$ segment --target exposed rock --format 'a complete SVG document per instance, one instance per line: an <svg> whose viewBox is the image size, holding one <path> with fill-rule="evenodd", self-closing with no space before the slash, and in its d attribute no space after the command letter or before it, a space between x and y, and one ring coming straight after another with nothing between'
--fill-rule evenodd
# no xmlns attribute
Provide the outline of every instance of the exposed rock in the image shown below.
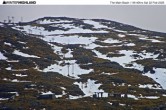
<svg viewBox="0 0 166 110"><path fill-rule="evenodd" d="M150 73L154 74L155 72L153 69L153 67L145 66L143 72L146 73L150 71Z"/></svg>

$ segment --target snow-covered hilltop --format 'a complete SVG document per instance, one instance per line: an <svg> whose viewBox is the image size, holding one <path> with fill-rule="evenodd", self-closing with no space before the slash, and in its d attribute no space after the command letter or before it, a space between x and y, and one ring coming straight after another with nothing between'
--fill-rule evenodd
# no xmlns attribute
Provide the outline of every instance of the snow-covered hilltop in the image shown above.
<svg viewBox="0 0 166 110"><path fill-rule="evenodd" d="M159 35L164 35L164 33L155 32L141 29L136 27L125 24L120 23L112 21L101 19L79 19L75 18L59 17L43 17L45 18L40 18L36 20L29 22L24 22L20 23L16 26L14 28L18 29L21 31L29 33L36 34L40 35L40 34L44 35L61 34L65 34L84 33L109 33L111 29L111 31L126 33L131 34L138 34L140 33L144 35L148 34L156 36Z"/></svg>
<svg viewBox="0 0 166 110"><path fill-rule="evenodd" d="M61 101L65 99L74 99L81 102L87 98L100 98L99 102L95 102L95 105L101 101L111 107L118 102L120 107L132 108L138 106L142 106L139 102L141 101L154 100L151 105L159 106L159 101L164 103L166 91L166 33L155 32L120 23L113 21L101 19L82 19L63 17L44 17L30 22L10 23L0 23L0 36L1 34L0 44L2 47L0 51L0 63L1 65L0 70L2 73L0 80L3 84L0 84L0 90L7 95L9 92L13 92L17 93L17 98L19 99L23 97L22 93L31 90L32 94L27 94L27 101L29 96L37 100L46 95L52 95ZM0 97L0 100L6 100L10 97ZM9 89L12 84L14 84L13 89ZM7 85L6 90L2 87ZM130 100L136 101L132 104ZM121 99L119 99L119 95L121 95ZM88 99L86 100L92 102Z"/></svg>

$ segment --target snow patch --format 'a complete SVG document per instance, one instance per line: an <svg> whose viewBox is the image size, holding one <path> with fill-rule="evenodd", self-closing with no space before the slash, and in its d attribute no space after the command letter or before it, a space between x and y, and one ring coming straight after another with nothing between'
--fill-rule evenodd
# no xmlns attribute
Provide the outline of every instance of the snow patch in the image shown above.
<svg viewBox="0 0 166 110"><path fill-rule="evenodd" d="M29 69L12 69L12 67L9 67L5 68L6 70L11 71L27 71Z"/></svg>
<svg viewBox="0 0 166 110"><path fill-rule="evenodd" d="M4 42L5 45L12 46L12 44L10 43Z"/></svg>
<svg viewBox="0 0 166 110"><path fill-rule="evenodd" d="M119 37L122 38L126 37L126 35L122 34L118 34Z"/></svg>
<svg viewBox="0 0 166 110"><path fill-rule="evenodd" d="M155 72L156 73L152 74L149 72L144 74L144 75L149 77L156 81L157 82L161 85L163 89L166 89L166 69L164 68L153 68L153 69Z"/></svg>
<svg viewBox="0 0 166 110"><path fill-rule="evenodd" d="M103 84L98 83L100 84L96 84L95 82L97 81L88 79L87 82L83 83L84 82L75 82L74 84L79 86L79 87L84 93L85 94L84 97L90 97L88 96L92 97L95 92L103 92L103 97L108 97L108 93L105 93L104 90L98 88Z"/></svg>
<svg viewBox="0 0 166 110"><path fill-rule="evenodd" d="M149 84L145 84L143 85L139 84L139 88L143 88L156 89L162 89L160 85L154 84L155 85Z"/></svg>
<svg viewBox="0 0 166 110"><path fill-rule="evenodd" d="M0 98L0 102L1 101L9 100L9 98Z"/></svg>
<svg viewBox="0 0 166 110"><path fill-rule="evenodd" d="M84 23L89 24L95 26L93 27L97 29L102 28L109 28L107 26L103 25L98 22L90 20L83 20Z"/></svg>
<svg viewBox="0 0 166 110"><path fill-rule="evenodd" d="M130 43L126 44L123 45L127 46L135 46L135 44L133 43Z"/></svg>
<svg viewBox="0 0 166 110"><path fill-rule="evenodd" d="M47 35L63 34L67 34L80 33L108 33L108 31L104 31L102 30L98 31L94 31L89 29L84 29L80 27L75 27L68 30L68 31L59 30L49 31L44 29L46 28L34 26L28 25L24 26L22 26L23 29L18 28L18 26L16 27L11 27L14 29L21 31L25 31L27 33L39 35L41 35L41 34L46 36ZM65 28L65 24L63 24L64 29Z"/></svg>
<svg viewBox="0 0 166 110"><path fill-rule="evenodd" d="M46 36L42 39L45 41L50 42L54 42L64 44L82 44L86 45L90 44L96 40L98 38L94 37L81 37L77 35L70 36L66 36L58 35L56 36Z"/></svg>
<svg viewBox="0 0 166 110"><path fill-rule="evenodd" d="M138 97L140 98L153 99L157 99L161 97L155 96L145 96L143 97Z"/></svg>
<svg viewBox="0 0 166 110"><path fill-rule="evenodd" d="M12 74L15 75L17 77L27 77L29 75L17 74Z"/></svg>
<svg viewBox="0 0 166 110"><path fill-rule="evenodd" d="M53 94L55 94L50 91L46 92L43 92L40 94L44 95Z"/></svg>
<svg viewBox="0 0 166 110"><path fill-rule="evenodd" d="M100 74L109 75L114 75L119 73L107 73L103 72Z"/></svg>
<svg viewBox="0 0 166 110"><path fill-rule="evenodd" d="M0 52L0 60L7 60L7 57L4 56L3 53Z"/></svg>
<svg viewBox="0 0 166 110"><path fill-rule="evenodd" d="M139 99L134 95L128 94L127 93L127 97L130 98L137 100Z"/></svg>
<svg viewBox="0 0 166 110"><path fill-rule="evenodd" d="M150 39L147 37L140 37L139 39L144 40L146 40L156 43L164 42L156 39Z"/></svg>
<svg viewBox="0 0 166 110"><path fill-rule="evenodd" d="M19 42L17 43L25 44L28 42L17 41Z"/></svg>
<svg viewBox="0 0 166 110"><path fill-rule="evenodd" d="M121 43L121 41L112 39L113 38L109 38L107 39L102 42L111 44L116 43Z"/></svg>
<svg viewBox="0 0 166 110"><path fill-rule="evenodd" d="M34 55L30 55L19 51L20 50L14 50L13 54L14 54L24 57L37 58L41 58L39 57Z"/></svg>
<svg viewBox="0 0 166 110"><path fill-rule="evenodd" d="M8 62L19 62L19 60L5 60Z"/></svg>
<svg viewBox="0 0 166 110"><path fill-rule="evenodd" d="M79 78L78 75L84 74L88 74L94 70L92 69L87 70L80 68L80 66L74 62L76 62L76 60L67 60L63 62L65 63L65 65L61 65L62 62L60 62L57 64L53 64L44 69L43 68L43 72L57 72L65 76L70 77L70 76L74 78ZM71 64L68 66L67 63Z"/></svg>
<svg viewBox="0 0 166 110"><path fill-rule="evenodd" d="M1 80L12 82L30 82L32 81L21 80L23 81L16 79L12 79L4 78Z"/></svg>

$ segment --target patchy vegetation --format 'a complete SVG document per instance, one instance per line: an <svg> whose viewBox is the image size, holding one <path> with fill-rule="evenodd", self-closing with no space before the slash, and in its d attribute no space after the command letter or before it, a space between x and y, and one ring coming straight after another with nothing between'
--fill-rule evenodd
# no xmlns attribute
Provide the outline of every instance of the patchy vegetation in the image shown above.
<svg viewBox="0 0 166 110"><path fill-rule="evenodd" d="M140 29L136 27L111 21L100 19L96 19L85 21L85 19L79 19L63 17L45 17L26 23L20 23L13 25L4 24L4 28L0 26L0 46L1 44L0 53L0 109L9 109L13 110L18 109L23 110L27 109L66 110L70 109L71 110L79 109L94 110L98 109L101 110L126 110L130 109L139 110L164 110L166 107L166 92L164 83L159 82L164 81L161 77L157 78L152 76L159 75L157 73L164 75L166 62L166 34ZM48 34L41 36L43 35L29 33L24 30L24 26L28 26L35 27L34 30L40 28L44 28L43 33L45 32ZM102 92L108 94L106 96L97 97L93 95ZM60 31L65 32L62 34L52 33L55 31ZM68 41L74 36L80 36L76 39L71 39L74 41ZM84 39L88 42L81 41L81 42L76 41L80 38ZM83 32L72 32L75 28ZM56 37L62 37L59 42ZM41 95L45 95L45 98L39 98ZM68 36L67 40L63 38ZM49 97L53 95L54 97Z"/></svg>

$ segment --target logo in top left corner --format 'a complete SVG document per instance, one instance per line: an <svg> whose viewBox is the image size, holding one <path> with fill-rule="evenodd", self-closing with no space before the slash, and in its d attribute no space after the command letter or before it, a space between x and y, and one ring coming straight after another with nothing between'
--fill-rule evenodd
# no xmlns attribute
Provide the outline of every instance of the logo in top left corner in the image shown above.
<svg viewBox="0 0 166 110"><path fill-rule="evenodd" d="M6 4L6 0L5 2L4 0L2 4Z"/></svg>

